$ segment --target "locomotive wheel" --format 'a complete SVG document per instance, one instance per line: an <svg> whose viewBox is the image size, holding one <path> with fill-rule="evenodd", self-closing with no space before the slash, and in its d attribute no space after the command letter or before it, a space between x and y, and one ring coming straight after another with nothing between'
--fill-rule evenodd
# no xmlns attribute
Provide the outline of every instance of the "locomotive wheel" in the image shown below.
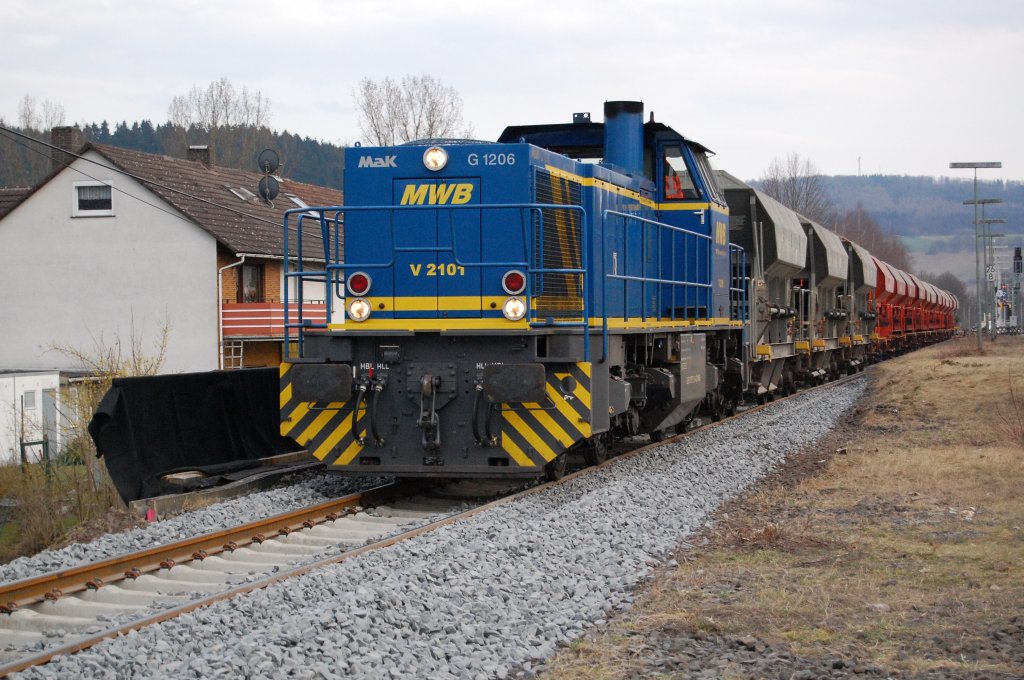
<svg viewBox="0 0 1024 680"><path fill-rule="evenodd" d="M567 471L568 461L568 456L564 453L559 455L552 461L545 465L544 474L546 481L556 481L564 477Z"/></svg>
<svg viewBox="0 0 1024 680"><path fill-rule="evenodd" d="M593 466L605 462L608 458L608 450L603 437L598 436L587 440L584 446L584 459L587 465Z"/></svg>

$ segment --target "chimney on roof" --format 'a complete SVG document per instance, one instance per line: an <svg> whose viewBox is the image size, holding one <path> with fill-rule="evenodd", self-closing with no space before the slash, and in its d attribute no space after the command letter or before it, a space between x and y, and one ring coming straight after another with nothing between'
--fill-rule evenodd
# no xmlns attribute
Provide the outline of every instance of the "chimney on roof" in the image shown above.
<svg viewBox="0 0 1024 680"><path fill-rule="evenodd" d="M77 126L67 126L53 127L50 132L50 139L53 146L58 148L77 153L83 145L83 139L81 129ZM62 153L56 149L51 149L52 167L54 170L67 164L74 160L74 157L66 153Z"/></svg>
<svg viewBox="0 0 1024 680"><path fill-rule="evenodd" d="M211 157L209 145L190 145L187 150L187 160L201 163L208 168L211 167Z"/></svg>

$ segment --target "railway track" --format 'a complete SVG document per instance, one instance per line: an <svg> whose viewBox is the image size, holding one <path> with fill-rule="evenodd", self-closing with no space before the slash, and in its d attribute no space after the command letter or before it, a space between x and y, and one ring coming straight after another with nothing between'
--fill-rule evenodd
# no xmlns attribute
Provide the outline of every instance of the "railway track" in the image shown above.
<svg viewBox="0 0 1024 680"><path fill-rule="evenodd" d="M583 468L559 480L464 510L465 499L422 495L409 483L386 485L298 511L91 564L83 565L0 586L0 676L43 664L58 655L75 653L106 640L278 582L421 534L585 474L594 468ZM616 447L615 458L595 467L602 467L687 436L689 432L655 443ZM766 408L767 404L751 407L727 419L704 426L709 428ZM859 377L851 376L812 389L833 386Z"/></svg>
<svg viewBox="0 0 1024 680"><path fill-rule="evenodd" d="M90 564L85 564L0 586L0 676L45 663L57 655L75 653L107 639L306 572L339 557L322 555L343 550L347 558L444 524L453 511L460 509L460 500L418 495L406 484L398 483L378 487L305 509ZM411 532L407 528L439 515L445 516Z"/></svg>

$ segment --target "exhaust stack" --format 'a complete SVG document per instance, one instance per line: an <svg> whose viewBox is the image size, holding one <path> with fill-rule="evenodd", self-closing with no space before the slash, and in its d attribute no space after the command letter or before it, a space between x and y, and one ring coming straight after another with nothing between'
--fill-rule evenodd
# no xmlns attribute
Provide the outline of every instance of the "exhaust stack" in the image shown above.
<svg viewBox="0 0 1024 680"><path fill-rule="evenodd" d="M606 164L616 166L630 174L637 175L643 173L643 103L634 101L609 101L604 104L604 159Z"/></svg>

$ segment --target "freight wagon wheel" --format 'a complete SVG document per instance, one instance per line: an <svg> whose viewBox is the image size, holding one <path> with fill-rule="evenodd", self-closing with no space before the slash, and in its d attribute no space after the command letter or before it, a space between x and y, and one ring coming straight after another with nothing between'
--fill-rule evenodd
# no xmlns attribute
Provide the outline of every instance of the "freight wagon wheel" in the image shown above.
<svg viewBox="0 0 1024 680"><path fill-rule="evenodd" d="M584 444L584 459L587 465L593 466L605 462L608 458L608 450L606 445L602 436L589 438Z"/></svg>
<svg viewBox="0 0 1024 680"><path fill-rule="evenodd" d="M683 434L691 430L694 420L692 416L680 422L675 425L675 432L678 434Z"/></svg>
<svg viewBox="0 0 1024 680"><path fill-rule="evenodd" d="M568 456L563 453L547 464L545 465L544 472L545 479L548 481L556 481L565 476L567 469Z"/></svg>

